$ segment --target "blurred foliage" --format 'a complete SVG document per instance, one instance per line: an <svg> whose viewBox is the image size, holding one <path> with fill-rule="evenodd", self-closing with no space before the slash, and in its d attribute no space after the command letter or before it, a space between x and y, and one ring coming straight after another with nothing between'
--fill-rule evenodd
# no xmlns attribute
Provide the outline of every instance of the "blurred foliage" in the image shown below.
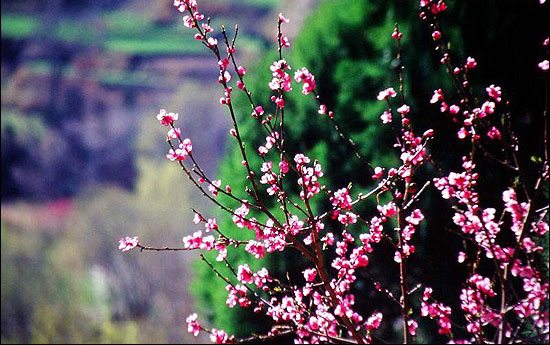
<svg viewBox="0 0 550 345"><path fill-rule="evenodd" d="M14 134L16 140L21 142L26 140L30 142L39 142L43 136L47 133L48 129L39 115L33 114L24 115L10 110L2 110L2 115L0 119L2 136L7 135L9 131Z"/></svg>
<svg viewBox="0 0 550 345"><path fill-rule="evenodd" d="M154 117L159 102L174 99L166 108L180 109L182 127L196 139L207 130L210 146L195 149L207 172L213 171L224 146L227 122L218 120L219 111L212 110L211 88L204 88L200 79L210 75L198 66L207 52L193 38L169 2L99 1L80 0L53 4L30 1L3 1L1 23L2 49L2 333L2 342L91 343L186 343L205 340L189 336L184 320L193 310L193 299L188 292L190 253L162 253L122 254L117 249L118 238L138 234L144 243L160 246L181 244L181 236L192 232L190 201L194 199L181 172L163 158L166 153L165 130ZM75 210L69 216L70 224L57 224L50 219L48 201L61 197L74 198ZM266 45L264 36L252 33L240 35L241 50L253 56ZM260 15L249 20L256 23L278 0L245 1L245 10ZM191 67L180 61L193 61ZM201 200L192 204L200 209ZM242 7L243 0L233 4ZM166 61L170 70L164 71Z"/></svg>
<svg viewBox="0 0 550 345"><path fill-rule="evenodd" d="M1 33L2 37L5 37L17 39L23 38L34 34L39 26L39 20L35 17L25 15L7 14L2 14L1 19Z"/></svg>
<svg viewBox="0 0 550 345"><path fill-rule="evenodd" d="M280 3L280 0L230 0L230 1L239 2L250 5L252 5L260 7L272 8L276 6ZM229 0L215 0L218 1L227 1Z"/></svg>
<svg viewBox="0 0 550 345"><path fill-rule="evenodd" d="M1 293L2 305L2 343L9 342L55 343L112 342L132 343L137 341L136 327L130 322L114 322L109 319L105 293L105 289L98 289L98 284L103 283L90 275L82 265L82 256L74 256L75 251L66 247L74 244L66 242L54 243L53 239L43 234L8 226L2 223L1 259L2 273ZM64 261L69 261L72 268L68 270Z"/></svg>
<svg viewBox="0 0 550 345"><path fill-rule="evenodd" d="M147 39L110 39L106 41L105 48L110 51L120 53L146 55L155 55L160 53L164 54L189 53L199 54L203 52L200 46L194 46L180 40L172 41L158 40L157 37L152 37Z"/></svg>
<svg viewBox="0 0 550 345"><path fill-rule="evenodd" d="M181 172L160 156L152 158L143 151L138 160L139 177L134 194L115 188L91 188L80 196L68 224L45 229L40 210L26 205L19 214L4 218L4 213L17 212L19 203L3 208L1 252L2 278L2 343L15 342L50 343L144 343L189 342L193 339L182 325L192 310L191 298L186 292L189 277L188 266L190 259L187 253L144 253L124 254L117 250L118 238L137 233L145 243L158 246L180 242L188 222L181 219L192 219L188 204L190 196L186 182L176 183L181 177ZM154 118L144 118L140 127L146 130L158 124ZM36 220L26 223L15 220L35 213ZM11 118L3 118L7 126Z"/></svg>
<svg viewBox="0 0 550 345"><path fill-rule="evenodd" d="M161 78L151 73L147 73L142 71L110 70L104 69L106 70L98 70L96 74L98 79L103 85L112 86L125 86L148 87L153 87L161 82Z"/></svg>
<svg viewBox="0 0 550 345"><path fill-rule="evenodd" d="M53 28L46 38L66 43L73 43L79 45L94 45L102 48L109 52L144 56L157 55L178 55L182 54L207 55L208 53L201 45L195 44L192 32L184 28L179 21L175 23L157 23L142 13L136 13L125 11L110 11L100 16L100 22L87 20L59 19L47 25L53 25ZM43 35L41 28L41 17L36 15L6 13L2 15L2 37L8 39L28 39L38 35ZM263 41L245 33L240 36L243 44L241 48L257 54L263 46ZM211 23L215 27L219 27L219 23L228 23L217 20Z"/></svg>

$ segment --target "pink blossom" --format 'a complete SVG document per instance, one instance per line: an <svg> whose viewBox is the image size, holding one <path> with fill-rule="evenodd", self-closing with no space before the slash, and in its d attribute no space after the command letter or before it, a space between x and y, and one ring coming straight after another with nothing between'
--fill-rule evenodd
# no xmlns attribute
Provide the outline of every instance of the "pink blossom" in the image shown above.
<svg viewBox="0 0 550 345"><path fill-rule="evenodd" d="M491 127L487 133L487 135L489 138L495 140L493 139L501 140L501 136L502 137L500 132L495 126Z"/></svg>
<svg viewBox="0 0 550 345"><path fill-rule="evenodd" d="M487 114L493 114L495 109L495 103L493 102L487 101L482 104L482 106L481 111Z"/></svg>
<svg viewBox="0 0 550 345"><path fill-rule="evenodd" d="M306 95L314 91L316 87L315 78L308 70L308 69L304 67L301 69L296 71L294 75L294 79L299 83L303 82L303 87L302 92L305 96Z"/></svg>
<svg viewBox="0 0 550 345"><path fill-rule="evenodd" d="M311 162L310 158L302 154L296 154L294 158L297 165L296 166L300 173L300 177L297 182L302 189L299 196L303 199L308 199L319 193L321 185L317 180L324 175L323 174L321 166L316 159L313 163L313 166L307 166Z"/></svg>
<svg viewBox="0 0 550 345"><path fill-rule="evenodd" d="M327 109L326 105L322 104L319 107L318 113L321 115L324 114L326 114Z"/></svg>
<svg viewBox="0 0 550 345"><path fill-rule="evenodd" d="M383 124L387 124L392 122L392 114L390 112L386 111L384 111L380 118L381 119Z"/></svg>
<svg viewBox="0 0 550 345"><path fill-rule="evenodd" d="M217 196L218 194L218 192L222 182L221 180L214 180L216 181L212 181L212 183L208 186L208 190L214 195L212 196Z"/></svg>
<svg viewBox="0 0 550 345"><path fill-rule="evenodd" d="M208 219L208 220L205 224L206 232L207 232L219 229L215 218L211 218L213 219Z"/></svg>
<svg viewBox="0 0 550 345"><path fill-rule="evenodd" d="M394 39L398 40L402 39L403 35L396 27L392 33L391 37Z"/></svg>
<svg viewBox="0 0 550 345"><path fill-rule="evenodd" d="M476 287L478 289L485 294L492 297L496 295L492 289L492 285L489 279L478 274L474 274L468 279L469 283L474 284Z"/></svg>
<svg viewBox="0 0 550 345"><path fill-rule="evenodd" d="M231 79L231 74L226 70L221 70L220 73L220 77L219 75L218 81L220 84L225 83L227 84Z"/></svg>
<svg viewBox="0 0 550 345"><path fill-rule="evenodd" d="M454 115L458 113L460 111L460 107L456 105L451 105L449 108L449 112Z"/></svg>
<svg viewBox="0 0 550 345"><path fill-rule="evenodd" d="M397 94L393 88L389 88L382 91L377 95L377 99L380 100L386 100L390 97L396 97Z"/></svg>
<svg viewBox="0 0 550 345"><path fill-rule="evenodd" d="M244 217L249 213L249 209L248 202L244 202L241 206L234 211L233 220L233 221L237 226L237 227L243 229L241 228L245 227L248 223Z"/></svg>
<svg viewBox="0 0 550 345"><path fill-rule="evenodd" d="M280 97L272 96L270 100L276 104L278 108L283 109L285 105L285 103L284 98Z"/></svg>
<svg viewBox="0 0 550 345"><path fill-rule="evenodd" d="M227 248L224 246L218 246L218 254L216 258L216 261L220 262L225 260L227 256Z"/></svg>
<svg viewBox="0 0 550 345"><path fill-rule="evenodd" d="M419 209L415 209L407 218L406 216L406 221L410 224L415 226L420 224L420 222L424 219L424 215L422 213Z"/></svg>
<svg viewBox="0 0 550 345"><path fill-rule="evenodd" d="M291 84L291 80L292 82L290 75L285 71L292 69L284 59L273 62L270 68L273 77L269 84L270 89L275 91L280 90L286 92L290 92L292 89Z"/></svg>
<svg viewBox="0 0 550 345"><path fill-rule="evenodd" d="M165 109L161 109L158 115L157 114L157 119L162 125L169 126L175 121L178 120L178 113L175 113L171 112L167 113Z"/></svg>
<svg viewBox="0 0 550 345"><path fill-rule="evenodd" d="M352 206L352 199L347 188L343 188L336 191L331 198L332 206L340 208L344 210L351 210Z"/></svg>
<svg viewBox="0 0 550 345"><path fill-rule="evenodd" d="M486 93L498 103L501 101L501 97L502 93L501 88L500 86L496 86L493 84L486 88Z"/></svg>
<svg viewBox="0 0 550 345"><path fill-rule="evenodd" d="M230 308L232 308L238 303L240 306L247 307L251 304L250 300L246 297L247 291L246 287L242 285L238 284L234 286L229 284L225 287L228 292L228 296L226 300L226 305Z"/></svg>
<svg viewBox="0 0 550 345"><path fill-rule="evenodd" d="M249 240L247 246L246 244L245 251L246 251L251 254L257 259L259 259L265 256L265 248L262 242L257 242L253 240Z"/></svg>
<svg viewBox="0 0 550 345"><path fill-rule="evenodd" d="M289 166L287 162L283 159L280 163L279 161L279 167L281 174L284 174L288 173L289 169Z"/></svg>
<svg viewBox="0 0 550 345"><path fill-rule="evenodd" d="M544 60L538 64L538 66L541 70L546 72L547 70L548 72L549 66L549 60Z"/></svg>
<svg viewBox="0 0 550 345"><path fill-rule="evenodd" d="M278 18L279 22L284 23L288 23L291 21L285 17L284 17L282 13L279 13Z"/></svg>
<svg viewBox="0 0 550 345"><path fill-rule="evenodd" d="M332 246L334 243L334 235L331 233L327 233L321 240L324 244L328 246Z"/></svg>
<svg viewBox="0 0 550 345"><path fill-rule="evenodd" d="M397 109L397 112L401 114L403 116L407 115L410 111L410 107L407 105L405 104L403 105Z"/></svg>
<svg viewBox="0 0 550 345"><path fill-rule="evenodd" d="M378 205L377 208L380 213L384 216L389 218L391 217L397 213L397 208L396 204L392 201L389 202L389 203L383 206Z"/></svg>
<svg viewBox="0 0 550 345"><path fill-rule="evenodd" d="M203 221L204 221L204 219L200 214L196 213L195 214L193 219L193 223L196 224L198 224Z"/></svg>
<svg viewBox="0 0 550 345"><path fill-rule="evenodd" d="M418 323L414 320L411 319L407 321L408 329L410 335L416 335L416 331L418 327Z"/></svg>
<svg viewBox="0 0 550 345"><path fill-rule="evenodd" d="M469 134L469 133L463 126L458 132L458 138L461 139L465 139Z"/></svg>
<svg viewBox="0 0 550 345"><path fill-rule="evenodd" d="M226 332L222 330L218 330L214 328L211 330L211 334L210 337L211 341L217 344L225 344L229 342L229 338Z"/></svg>
<svg viewBox="0 0 550 345"><path fill-rule="evenodd" d="M539 246L536 246L536 243L530 238L529 237L525 237L522 241L522 245L525 250L529 253L543 250L543 248Z"/></svg>
<svg viewBox="0 0 550 345"><path fill-rule="evenodd" d="M254 283L258 288L262 288L268 281L271 281L271 278L267 269L264 267L254 274Z"/></svg>
<svg viewBox="0 0 550 345"><path fill-rule="evenodd" d="M192 17L188 15L187 15L182 18L184 23L184 26L191 29L195 27L195 23Z"/></svg>
<svg viewBox="0 0 550 345"><path fill-rule="evenodd" d="M287 48L289 48L291 45L289 38L287 36L283 36L281 39L281 46Z"/></svg>
<svg viewBox="0 0 550 345"><path fill-rule="evenodd" d="M438 331L441 334L451 334L451 320L450 318L446 316L443 316L439 318L438 323L439 327L440 327Z"/></svg>
<svg viewBox="0 0 550 345"><path fill-rule="evenodd" d="M263 115L264 114L264 110L262 106L257 106L254 110L252 114L253 117L258 117Z"/></svg>
<svg viewBox="0 0 550 345"><path fill-rule="evenodd" d="M357 222L357 217L354 213L350 212L348 212L344 214L340 214L338 217L338 221L343 224L353 224Z"/></svg>
<svg viewBox="0 0 550 345"><path fill-rule="evenodd" d="M213 31L212 27L208 24L206 23L202 23L201 26L205 34L213 32Z"/></svg>
<svg viewBox="0 0 550 345"><path fill-rule="evenodd" d="M183 12L187 11L188 8L187 1L183 0L174 0L173 5L173 6L177 8L178 10L179 11L183 13Z"/></svg>
<svg viewBox="0 0 550 345"><path fill-rule="evenodd" d="M476 67L477 66L477 62L474 58L470 57L468 57L464 66L465 69L472 69Z"/></svg>
<svg viewBox="0 0 550 345"><path fill-rule="evenodd" d="M367 330L378 329L380 326L383 319L383 314L379 312L370 316L367 320L365 324Z"/></svg>
<svg viewBox="0 0 550 345"><path fill-rule="evenodd" d="M222 70L225 70L229 64L229 60L226 58L224 58L220 60L219 59L218 64Z"/></svg>
<svg viewBox="0 0 550 345"><path fill-rule="evenodd" d="M184 248L188 249L192 249L211 250L215 248L215 239L213 236L209 236L203 237L201 231L197 231L190 235L183 237Z"/></svg>
<svg viewBox="0 0 550 345"><path fill-rule="evenodd" d="M253 282L253 275L252 271L248 265L249 264L245 264L243 265L239 265L238 270L237 279L242 282L245 283L249 284Z"/></svg>
<svg viewBox="0 0 550 345"><path fill-rule="evenodd" d="M426 130L423 134L422 137L425 138L433 137L435 133L436 132L432 129L430 129Z"/></svg>
<svg viewBox="0 0 550 345"><path fill-rule="evenodd" d="M441 37L441 32L437 30L433 32L432 35L433 40L436 41L440 39Z"/></svg>
<svg viewBox="0 0 550 345"><path fill-rule="evenodd" d="M168 131L167 135L169 138L176 139L180 137L181 135L181 130L182 129L174 127L176 128L172 128Z"/></svg>
<svg viewBox="0 0 550 345"><path fill-rule="evenodd" d="M383 168L379 167L375 167L374 171L374 175L373 173L372 178L376 180L381 178L383 174Z"/></svg>
<svg viewBox="0 0 550 345"><path fill-rule="evenodd" d="M139 244L139 239L136 235L136 237L124 237L119 240L119 249L123 252L136 248Z"/></svg>
<svg viewBox="0 0 550 345"><path fill-rule="evenodd" d="M433 15L437 15L447 9L447 7L444 1L441 0L437 2L433 1L433 2L430 7L430 10ZM428 1L429 4L432 1Z"/></svg>
<svg viewBox="0 0 550 345"><path fill-rule="evenodd" d="M549 230L549 224L545 222L541 221L540 221L536 223L532 223L532 231L536 233L541 236L544 236Z"/></svg>
<svg viewBox="0 0 550 345"><path fill-rule="evenodd" d="M196 19L194 20L200 21L204 19L204 15L199 12L194 12L193 17Z"/></svg>
<svg viewBox="0 0 550 345"><path fill-rule="evenodd" d="M224 96L220 98L220 104L224 105L226 104L230 104L231 102L231 93L233 89L233 88L229 86L230 87L225 88L224 92ZM229 75L226 71L225 74L226 72L229 77ZM220 81L221 83L221 80Z"/></svg>
<svg viewBox="0 0 550 345"><path fill-rule="evenodd" d="M198 315L194 313L187 317L186 321L188 325L188 332L194 335L194 336L198 336L199 333L201 329L201 326L199 321L197 321Z"/></svg>
<svg viewBox="0 0 550 345"><path fill-rule="evenodd" d="M169 152L166 157L170 160L172 161L176 160L180 161L185 160L192 151L192 143L190 139L186 138L180 143L178 147L175 151L172 149L169 150Z"/></svg>
<svg viewBox="0 0 550 345"><path fill-rule="evenodd" d="M317 270L314 268L310 268L312 269L306 269L303 273L304 277L307 282L312 282L314 281L317 274Z"/></svg>
<svg viewBox="0 0 550 345"><path fill-rule="evenodd" d="M434 90L432 97L430 101L432 104L436 103L439 101L443 101L444 99L444 97L441 89L436 89L438 90Z"/></svg>
<svg viewBox="0 0 550 345"><path fill-rule="evenodd" d="M258 153L262 156L264 156L270 151L264 146L260 146L258 149ZM246 165L246 161L243 161L243 165L247 166Z"/></svg>
<svg viewBox="0 0 550 345"><path fill-rule="evenodd" d="M216 38L211 37L210 36L207 40L208 45L211 47L212 47L216 46L218 42Z"/></svg>

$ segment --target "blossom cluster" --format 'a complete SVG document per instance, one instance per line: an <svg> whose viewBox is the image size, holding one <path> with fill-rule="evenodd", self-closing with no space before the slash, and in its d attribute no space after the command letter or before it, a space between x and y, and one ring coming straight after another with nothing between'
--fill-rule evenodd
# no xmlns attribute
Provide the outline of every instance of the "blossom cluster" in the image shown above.
<svg viewBox="0 0 550 345"><path fill-rule="evenodd" d="M174 125L180 115L161 109L157 117L160 124L167 127L168 160L176 162L202 194L231 217L233 227L249 240L240 240L229 237L223 224L196 211L192 222L203 228L183 237L183 248L155 248L142 246L138 237L121 238L119 250L200 250L217 253L216 259L233 274L228 276L219 272L217 265L201 255L201 259L225 282L227 308L246 308L271 320L272 328L265 334L239 339L220 329L206 327L195 312L186 319L189 332L195 336L202 332L208 333L214 343L225 343L272 339L284 334L293 334L296 343L369 343L379 340L380 328L387 324L394 329L394 320L378 310L358 307L366 276L374 285L373 294L381 293L400 316L404 343L410 343L419 333L418 316L436 320L438 333L452 343L513 341L530 324L529 331L548 341L548 287L539 263L543 260L541 238L548 233L548 207L542 207L536 199L548 177L548 161L543 162L540 177L532 194L519 178L501 193L501 202L489 205L478 193L482 179L477 151L487 152L485 144L497 145L500 151L513 156L518 150L507 139L512 136L502 121L497 121L506 104L504 89L493 84L486 87L482 97L475 97L467 76L479 66L475 58L469 57L455 65L438 20L449 9L444 0L419 0L420 18L430 24L431 39L456 86L457 101L452 92L436 89L426 103L437 105L440 112L460 125L456 134L460 141L469 140L472 148L461 160L459 169L438 169L439 177L426 179L421 173L435 165L429 146L436 133L431 127L419 130L413 126L417 111L406 100L401 73L399 86L388 87L372 96L387 106L380 116L381 123L395 134L399 160L395 166L373 167L367 162L364 174L376 184L372 190L356 192L352 185L331 189L323 179L324 173L320 160L303 152L288 152L284 137L285 95L300 83L302 94L312 96L319 106L318 114L326 114L341 139L353 149L356 157L363 158L355 144L337 125L334 116L318 94L315 76L305 66L294 72L281 52L291 44L280 28L290 21L281 14L277 18L278 58L270 66L272 78L267 84L273 104L257 105L245 83L246 68L236 62L236 49L223 28L221 45L213 35L214 31L194 0L175 0L174 5L183 15L183 26L196 31L195 38L216 56L219 72L218 82L224 90L219 103L228 108L233 125L229 133L236 139L246 174L245 198L220 179L210 179L195 159L191 139L182 137L183 131ZM425 190L433 186L452 207L451 228L465 243L456 260L467 269L455 306L434 299L442 293L418 281L416 289L409 286L413 279L407 271L414 262L418 238L428 213L417 204ZM244 250L251 261L263 258L274 252L295 251L307 260L297 280L273 275L264 267L255 272L247 262L234 267L227 256L230 248ZM241 135L231 97L234 87L245 92L265 142L249 153ZM371 274L375 256L386 244L391 248L399 286L386 287ZM400 46L404 36L396 24L391 36L398 45L398 65L402 67ZM355 205L375 198L377 207L367 212ZM262 166L252 166L248 154L256 154ZM547 60L538 65L543 72L549 68ZM282 212L267 208L274 202ZM423 291L420 298L413 298L417 290ZM318 210L323 201L328 209ZM223 202L231 199L233 207Z"/></svg>

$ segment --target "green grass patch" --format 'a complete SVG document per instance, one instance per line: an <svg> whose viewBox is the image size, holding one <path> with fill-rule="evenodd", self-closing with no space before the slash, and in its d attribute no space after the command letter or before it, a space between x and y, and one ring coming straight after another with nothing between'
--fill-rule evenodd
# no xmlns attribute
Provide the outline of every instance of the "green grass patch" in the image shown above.
<svg viewBox="0 0 550 345"><path fill-rule="evenodd" d="M48 132L48 128L43 121L41 116L37 114L27 114L5 109L1 109L2 115L0 118L1 132L3 136L7 131L11 131L15 135L17 139L26 141L31 140L39 140Z"/></svg>
<svg viewBox="0 0 550 345"><path fill-rule="evenodd" d="M198 44L191 44L194 42L172 41L152 39L134 39L116 38L114 39L110 39L105 42L105 49L108 51L133 55L143 55L147 56L156 55L193 54L207 54L208 52L203 47Z"/></svg>
<svg viewBox="0 0 550 345"><path fill-rule="evenodd" d="M61 20L57 25L54 32L55 34L55 38L59 40L64 42L87 43L98 39L98 35L96 30L88 23L80 23L76 21L70 20Z"/></svg>
<svg viewBox="0 0 550 345"><path fill-rule="evenodd" d="M252 6L266 8L273 8L278 5L279 5L280 1L281 0L214 0L212 1L231 3L231 2L235 2Z"/></svg>
<svg viewBox="0 0 550 345"><path fill-rule="evenodd" d="M150 21L143 13L139 13L124 11L114 11L102 14L101 17L105 25L106 29L110 32L115 32L121 34L134 34L140 32L146 31L150 26Z"/></svg>
<svg viewBox="0 0 550 345"><path fill-rule="evenodd" d="M161 81L157 78L155 76L148 73L142 72L129 72L121 70L99 70L96 75L98 79L102 84L116 86L145 86L152 87Z"/></svg>
<svg viewBox="0 0 550 345"><path fill-rule="evenodd" d="M16 39L20 39L28 37L32 35L37 31L39 24L39 20L35 17L26 15L12 14L1 14L1 36L7 38Z"/></svg>

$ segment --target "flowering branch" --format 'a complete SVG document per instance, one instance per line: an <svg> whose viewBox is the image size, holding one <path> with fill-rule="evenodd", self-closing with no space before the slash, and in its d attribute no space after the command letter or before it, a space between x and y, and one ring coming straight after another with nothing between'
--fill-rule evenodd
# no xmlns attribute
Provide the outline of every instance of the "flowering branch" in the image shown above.
<svg viewBox="0 0 550 345"><path fill-rule="evenodd" d="M220 103L227 107L232 125L230 135L236 139L247 181L244 191L252 200L238 197L228 183L223 189L221 180L209 178L193 156L191 139L181 137L181 130L174 125L179 115L161 110L157 117L161 124L168 127L168 159L177 163L198 190L231 218L236 228L250 231L252 239L246 241L229 238L213 218L207 218L193 208L195 224L204 224L206 236L200 230L183 238L184 248L143 246L137 237L125 237L118 242L121 250L175 251L194 250L218 251L217 261L224 264L231 276L226 276L201 253L199 258L226 284L228 308L250 308L272 320L272 329L267 333L238 339L224 331L202 327L196 313L187 318L188 330L195 335L205 331L217 343L262 341L290 334L299 342L365 343L385 341L375 334L383 322L382 312L362 310L354 306L358 292L351 287L361 277L368 279L391 303L401 316L404 344L412 342L417 333L419 315L436 320L439 334L447 336L451 342L508 342L548 339L548 283L542 280L540 238L548 233L548 206L541 206L544 184L548 182L548 149L544 148L544 157L537 180L531 189L517 156L519 143L510 125L511 113L499 87L492 84L486 88L486 100L475 93L467 77L478 63L470 56L463 65L455 64L439 18L448 8L443 0L419 0L420 17L431 27L435 49L455 86L459 101L448 105L453 96L437 88L430 101L462 124L457 134L459 140L469 140L469 151L463 154L461 171L445 172L430 154L428 145L436 134L431 128L417 136L413 127L413 109L406 103L402 35L397 24L391 34L397 45L399 92L390 87L378 92L377 99L388 106L379 119L385 125L393 123L401 163L393 167L374 167L365 159L356 143L342 131L334 113L322 102L314 75L305 67L296 70L293 77L305 96L311 94L319 106L318 114L327 116L335 131L378 184L368 192L353 193L351 184L332 192L322 181L324 173L320 162L301 153L290 156L286 149L290 138L285 133L285 114L286 94L292 90L291 66L282 53L291 44L281 28L289 21L281 13L277 19L277 59L270 67L273 79L269 82L273 111L255 102L245 80L247 69L236 62L237 25L232 40L222 25L221 30L225 52L219 46L209 19L198 11L196 0L174 0L174 6L183 14L184 26L196 30L195 38L215 56L219 69L218 83L224 88ZM468 267L469 273L462 286L459 298L462 315L459 319L451 308L433 297L433 288L412 279L410 257L416 252L414 236L426 216L416 206L431 185L440 191L442 198L450 201L454 211L452 231L476 252L473 258L460 251L457 260ZM286 284L271 275L265 267L254 273L248 264L232 265L227 259L227 247L242 248L256 260L291 247L308 260L302 281ZM478 162L487 157L517 173L518 182L502 192L502 206L485 207L478 193ZM232 97L232 74L236 88L244 92L251 108L251 115L265 136L265 144L249 152L240 131ZM391 246L399 273L395 287L384 287L368 268L369 262L382 239ZM358 204L374 196L376 200L376 213L358 214ZM424 179L420 172L427 161L440 173L438 179ZM316 211L313 199L330 202L330 210ZM234 209L216 197L220 194L241 205ZM249 158L256 153L261 158L261 168L253 167ZM482 267L494 265L494 277L485 277ZM522 337L521 330L532 324L531 335ZM290 184L297 186L299 197L290 195ZM493 119L500 112L504 113L502 123L497 125ZM270 210L273 199L283 214ZM421 299L417 302L415 294L424 287ZM544 116L547 127L548 94ZM249 216L251 208L261 220ZM524 196L518 198L520 188Z"/></svg>

